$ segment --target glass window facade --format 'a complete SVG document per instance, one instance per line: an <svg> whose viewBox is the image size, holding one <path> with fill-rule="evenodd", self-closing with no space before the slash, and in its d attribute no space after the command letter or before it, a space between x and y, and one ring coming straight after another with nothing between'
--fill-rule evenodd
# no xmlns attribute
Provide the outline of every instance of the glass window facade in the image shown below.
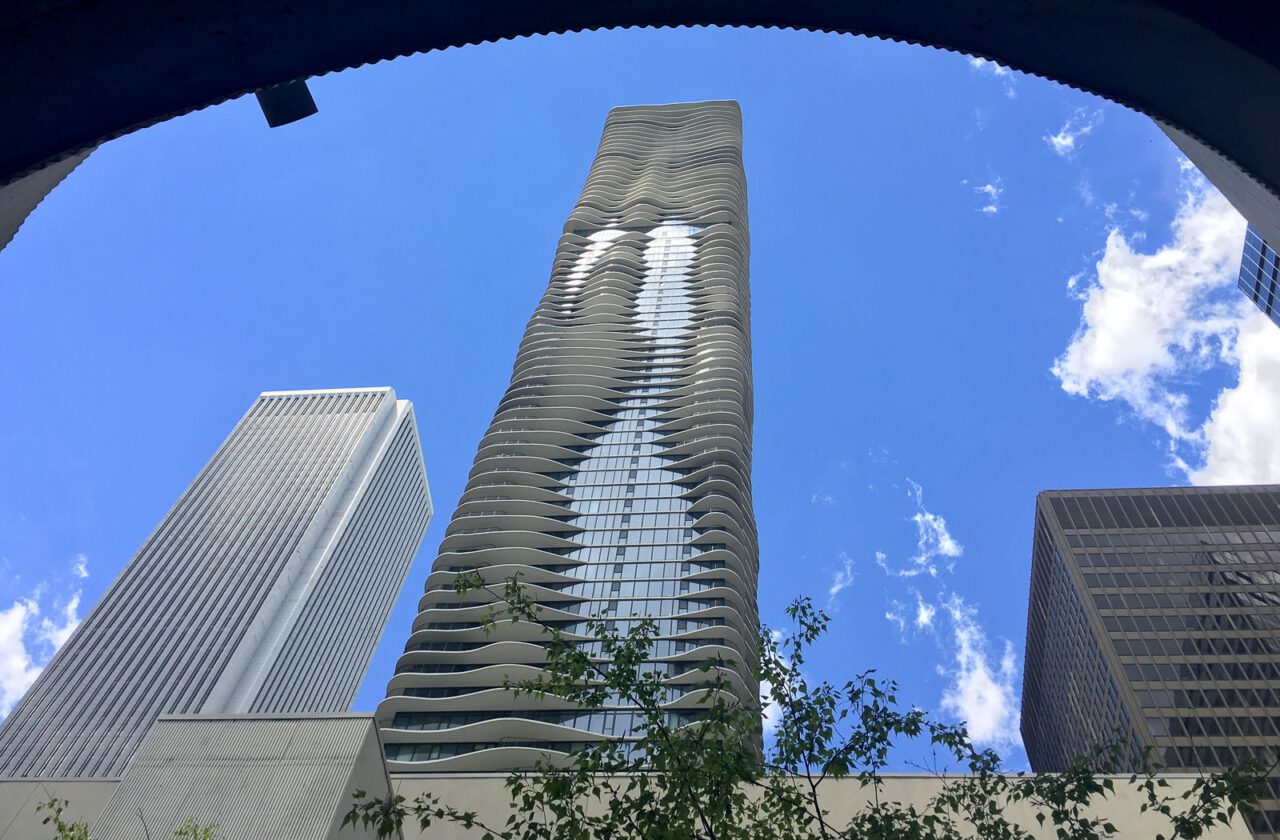
<svg viewBox="0 0 1280 840"><path fill-rule="evenodd" d="M1130 743L1135 766L1143 748L1150 748L1153 761L1173 771L1217 769L1252 755L1272 759L1280 745L1280 486L1050 492L1041 494L1037 505L1023 694L1022 736L1034 771L1058 771L1090 747L1118 735ZM1272 779L1260 812L1249 818L1256 837L1280 838L1280 779Z"/></svg>
<svg viewBox="0 0 1280 840"><path fill-rule="evenodd" d="M1247 230L1238 283L1238 288L1248 297L1276 324L1280 326L1280 260L1275 249L1270 246L1251 225Z"/></svg>

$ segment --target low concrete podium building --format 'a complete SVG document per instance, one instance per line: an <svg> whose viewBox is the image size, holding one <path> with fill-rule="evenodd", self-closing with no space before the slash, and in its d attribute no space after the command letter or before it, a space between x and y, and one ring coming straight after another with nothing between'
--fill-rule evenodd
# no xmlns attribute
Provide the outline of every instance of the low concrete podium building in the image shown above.
<svg viewBox="0 0 1280 840"><path fill-rule="evenodd" d="M341 840L371 836L361 829L341 826L357 789L382 798L392 791L376 729L368 714L309 715L165 716L155 723L132 758L122 778L109 780L38 780L0 781L0 840L35 840L54 836L38 806L54 797L67 801L66 818L87 824L92 840L156 840L170 837L187 818L201 826L216 826L230 840Z"/></svg>
<svg viewBox="0 0 1280 840"><path fill-rule="evenodd" d="M396 793L410 800L428 790L444 801L462 810L474 811L480 820L491 826L503 827L512 807L505 785L506 774L471 774L393 774L391 778ZM1103 801L1097 811L1116 825L1120 839L1136 840L1170 835L1169 821L1156 813L1140 811L1144 798L1126 785L1128 776L1115 779L1116 792ZM830 825L844 827L857 812L866 808L874 794L856 778L823 780L819 791ZM883 776L882 801L911 805L922 811L939 792L943 783L939 778L925 774L889 774ZM415 825L405 827L404 840L479 840L485 833L479 829L468 830L439 822L423 833ZM1050 826L1038 826L1032 808L1020 804L1005 813L1038 840L1056 840L1056 831ZM1237 815L1229 825L1215 828L1204 835L1205 840L1250 840L1251 835L1243 820ZM1190 775L1172 775L1165 777L1169 784L1168 792L1175 795L1190 786L1195 777Z"/></svg>
<svg viewBox="0 0 1280 840"><path fill-rule="evenodd" d="M444 803L475 813L483 824L502 827L514 807L502 773L432 773L388 775L372 715L325 715L321 716L173 716L157 721L120 780L0 781L0 840L42 840L53 836L35 806L53 796L69 801L68 816L88 824L92 840L160 840L188 818L201 825L217 825L229 840L350 840L375 837L372 831L341 825L358 789L378 798L394 792L411 800L425 791L439 796ZM1126 785L1127 777L1116 780L1116 791L1101 802L1098 811L1117 826L1121 838L1147 838L1170 833L1167 819L1140 808L1145 798ZM819 793L834 825L843 825L870 801L870 790L853 778L823 781ZM923 809L939 792L942 780L925 774L886 774L881 799ZM480 840L485 831L439 822L423 833L415 823L406 825L401 840ZM1054 840L1054 829L1038 826L1031 808L1017 804L1007 813L1039 840ZM1246 823L1238 815L1228 824L1205 833L1206 840L1251 840ZM1167 793L1175 796L1193 782L1193 775L1170 775Z"/></svg>

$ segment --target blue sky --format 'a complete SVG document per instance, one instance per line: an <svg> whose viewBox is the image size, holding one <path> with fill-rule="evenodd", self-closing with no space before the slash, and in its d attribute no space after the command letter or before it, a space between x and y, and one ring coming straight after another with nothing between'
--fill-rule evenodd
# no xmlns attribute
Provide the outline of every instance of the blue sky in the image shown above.
<svg viewBox="0 0 1280 840"><path fill-rule="evenodd" d="M1050 488L1277 480L1280 335L1232 291L1244 224L1146 118L1079 92L946 52L850 37L785 32L698 29L629 31L537 38L414 57L311 80L319 115L269 131L250 96L138 132L101 148L39 208L0 258L0 383L10 409L0 416L0 714L8 710L73 624L87 612L260 390L389 385L416 404L437 513L355 706L368 711L381 697L478 441L505 386L522 328L545 286L557 237L586 174L608 108L617 105L734 97L742 104L750 198L756 403L754 490L762 544L761 616L775 624L789 599L808 592L836 614L831 641L811 663L815 676L839 679L873 666L902 682L907 701L971 723L976 735L1024 763L1015 733L1035 493Z"/></svg>

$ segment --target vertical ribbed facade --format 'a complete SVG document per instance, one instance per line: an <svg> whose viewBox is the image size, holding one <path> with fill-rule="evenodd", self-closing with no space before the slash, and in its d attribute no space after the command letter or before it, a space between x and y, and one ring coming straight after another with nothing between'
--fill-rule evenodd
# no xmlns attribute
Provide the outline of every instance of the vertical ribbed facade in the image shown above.
<svg viewBox="0 0 1280 840"><path fill-rule="evenodd" d="M1038 497L1022 699L1022 735L1033 771L1063 772L1074 758L1118 736L1139 748L1151 747L1153 761L1172 771L1216 770L1253 755L1271 763L1280 748L1280 486L1051 491ZM1270 778L1258 812L1247 817L1256 837L1280 838L1280 776Z"/></svg>
<svg viewBox="0 0 1280 840"><path fill-rule="evenodd" d="M0 727L0 777L107 777L119 775L152 723L163 713L336 712L348 709L430 517L431 504L412 407L387 388L263 393Z"/></svg>
<svg viewBox="0 0 1280 840"><path fill-rule="evenodd" d="M476 569L493 585L518 574L543 608L542 617L572 637L583 638L585 618L604 615L624 632L635 617L655 617L660 629L654 665L666 676L671 723L693 720L707 675L698 666L717 658L741 703L758 702L749 666L755 655L758 552L750 485L752 405L748 272L749 236L739 108L732 101L616 109L610 113L587 183L559 241L549 285L525 331L509 386L483 439L462 496L440 548L404 654L377 714L391 769L401 771L460 771L513 769L601 738L625 738L635 730L634 708L579 711L560 701L513 697L502 684L534 677L545 657L543 632L528 623L502 623L487 636L480 625L492 606L486 592L456 595L452 584L459 572Z"/></svg>

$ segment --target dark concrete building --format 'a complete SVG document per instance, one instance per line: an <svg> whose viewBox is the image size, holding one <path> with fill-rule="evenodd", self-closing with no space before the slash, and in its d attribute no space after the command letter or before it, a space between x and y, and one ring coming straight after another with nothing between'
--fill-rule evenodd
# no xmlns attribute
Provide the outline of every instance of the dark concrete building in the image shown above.
<svg viewBox="0 0 1280 840"><path fill-rule="evenodd" d="M1074 757L1118 736L1130 743L1132 763L1149 747L1153 761L1171 770L1216 769L1253 754L1264 758L1280 746L1280 486L1067 491L1042 492L1037 502L1022 706L1022 735L1034 771L1062 771ZM1249 819L1256 837L1280 838L1280 778L1272 778L1260 810Z"/></svg>
<svg viewBox="0 0 1280 840"><path fill-rule="evenodd" d="M1270 319L1280 327L1280 258L1277 253L1251 224L1246 235L1237 287Z"/></svg>

